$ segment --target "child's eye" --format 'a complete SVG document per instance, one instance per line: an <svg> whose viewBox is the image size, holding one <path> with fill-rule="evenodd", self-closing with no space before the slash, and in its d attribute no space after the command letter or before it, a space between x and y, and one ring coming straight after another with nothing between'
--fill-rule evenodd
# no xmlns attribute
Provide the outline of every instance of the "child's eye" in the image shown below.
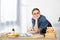
<svg viewBox="0 0 60 40"><path fill-rule="evenodd" d="M36 13L33 14L36 15Z"/></svg>
<svg viewBox="0 0 60 40"><path fill-rule="evenodd" d="M38 12L37 14L39 14Z"/></svg>

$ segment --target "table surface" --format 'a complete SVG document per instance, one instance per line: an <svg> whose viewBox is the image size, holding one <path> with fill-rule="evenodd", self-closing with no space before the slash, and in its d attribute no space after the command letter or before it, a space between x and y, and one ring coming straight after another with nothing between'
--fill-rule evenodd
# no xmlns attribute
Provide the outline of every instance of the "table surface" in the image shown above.
<svg viewBox="0 0 60 40"><path fill-rule="evenodd" d="M4 35L2 34L0 34L1 35L3 36L0 36L0 40L56 40L56 38L46 38L42 35L38 34L35 34L32 36L27 37L29 36L26 37L21 37L21 36L14 38L7 37L4 33Z"/></svg>

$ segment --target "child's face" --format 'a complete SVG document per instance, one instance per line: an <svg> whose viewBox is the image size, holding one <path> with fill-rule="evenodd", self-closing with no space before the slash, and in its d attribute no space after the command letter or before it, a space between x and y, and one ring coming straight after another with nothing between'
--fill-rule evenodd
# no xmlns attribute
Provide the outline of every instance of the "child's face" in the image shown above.
<svg viewBox="0 0 60 40"><path fill-rule="evenodd" d="M33 14L33 18L38 19L40 16L40 12L38 10L34 10L36 11L33 11L32 16Z"/></svg>

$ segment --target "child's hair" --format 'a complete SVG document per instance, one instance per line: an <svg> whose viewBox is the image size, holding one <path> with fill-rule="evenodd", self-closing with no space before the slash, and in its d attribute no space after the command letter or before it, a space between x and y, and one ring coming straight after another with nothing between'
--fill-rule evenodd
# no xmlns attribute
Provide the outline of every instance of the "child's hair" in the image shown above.
<svg viewBox="0 0 60 40"><path fill-rule="evenodd" d="M32 15L33 13L33 11L38 10L39 12L41 11L37 8L34 8L32 11Z"/></svg>

